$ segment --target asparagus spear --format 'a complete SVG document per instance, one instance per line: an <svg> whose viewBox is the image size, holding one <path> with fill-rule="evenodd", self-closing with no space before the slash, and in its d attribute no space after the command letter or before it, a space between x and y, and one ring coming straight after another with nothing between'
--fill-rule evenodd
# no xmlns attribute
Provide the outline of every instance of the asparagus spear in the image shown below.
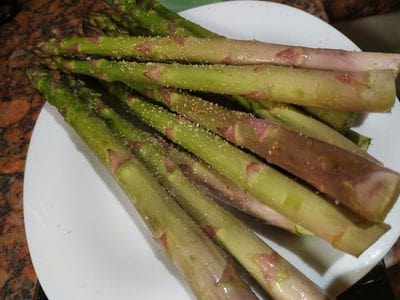
<svg viewBox="0 0 400 300"><path fill-rule="evenodd" d="M130 34L129 33L126 29L119 27L112 21L110 17L104 14L98 13L91 13L88 18L88 23L92 26L97 28L103 32L107 32L108 37L109 36L127 36Z"/></svg>
<svg viewBox="0 0 400 300"><path fill-rule="evenodd" d="M343 59L318 59L318 64L314 64L313 51L321 52L323 50L308 49L307 51L299 49L306 54L298 54L298 59L306 63L292 61L296 58L283 59L278 55L283 51L288 51L287 45L279 45L251 40L252 41L230 39L210 38L200 38L191 36L165 37L157 36L153 37L103 37L95 42L81 37L75 37L64 39L56 48L50 43L48 47L55 50L60 54L80 53L85 54L94 54L112 57L123 58L133 57L145 60L165 61L170 60L197 63L244 65L250 65L269 64L328 70L351 72L356 72L383 69L391 69L397 74L400 64L400 54L355 52L350 52L340 55ZM363 57L375 56L377 61L360 65L360 69L347 62L346 57L355 55ZM325 65L333 61L335 65L331 68ZM79 48L69 48L75 44L79 44ZM380 64L380 60L389 62ZM343 67L335 68L340 63Z"/></svg>
<svg viewBox="0 0 400 300"><path fill-rule="evenodd" d="M151 10L157 13L168 20L173 20L177 26L187 29L192 32L193 36L205 38L213 37L214 33L208 30L201 27L203 29L200 33L198 29L196 30L199 26L196 24L179 16L179 15L175 13L170 11L157 2L152 0L146 0L142 1L137 1L138 4L135 9L147 11ZM328 111L326 114L321 114L321 111L316 111L311 108L308 112L319 119L328 124L337 130L345 130L346 126L351 126L354 119L354 113L342 112L335 111L331 112ZM237 96L233 97L240 103L248 102L246 99L237 99ZM288 52L284 51L280 54Z"/></svg>
<svg viewBox="0 0 400 300"><path fill-rule="evenodd" d="M60 59L52 63L69 71L95 76L108 81L138 82L145 84L154 84L179 88L235 95L245 95L261 102L268 100L275 101L280 101L353 111L389 111L393 104L395 99L395 89L393 73L388 70L353 73L334 73L325 71L298 69L270 65L250 66L202 65L194 65L124 62L107 61L103 59L88 61L81 61Z"/></svg>
<svg viewBox="0 0 400 300"><path fill-rule="evenodd" d="M114 23L115 22L120 28L122 28L126 30L131 34L142 33L140 32L145 31L147 30L141 27L133 20L129 17L128 16L119 14L113 11L114 12L110 14L110 17ZM106 34L109 35L111 34Z"/></svg>
<svg viewBox="0 0 400 300"><path fill-rule="evenodd" d="M351 127L355 122L358 113L354 112L348 112L331 110L327 110L319 108L305 106L303 109L304 110L319 120L323 121L328 125L342 133L346 133Z"/></svg>
<svg viewBox="0 0 400 300"><path fill-rule="evenodd" d="M168 255L181 271L199 299L223 299L231 297L235 299L255 299L254 295L241 281L232 266L208 238L154 179L141 163L132 155L129 149L125 146L110 132L105 123L91 114L87 107L80 103L73 93L58 82L51 79L50 74L39 70L29 69L27 74L35 88L41 92L52 105L56 106L66 120L84 140L125 191L153 234L155 240L159 242Z"/></svg>
<svg viewBox="0 0 400 300"><path fill-rule="evenodd" d="M346 132L346 137L351 140L355 142L360 148L360 149L367 150L369 147L372 141L372 139L368 137L362 135L352 130L350 130Z"/></svg>
<svg viewBox="0 0 400 300"><path fill-rule="evenodd" d="M274 210L302 226L311 232L329 242L335 247L355 256L359 255L382 235L389 227L384 224L373 224L355 215L338 205L331 204L325 199L266 165L254 157L231 145L227 142L186 120L177 118L176 116L157 106L147 103L138 97L131 96L128 91L119 85L113 84L109 86L109 91L128 106L130 110L151 126L167 136L172 140L196 155L251 194Z"/></svg>
<svg viewBox="0 0 400 300"><path fill-rule="evenodd" d="M148 29L143 27L134 20L127 15L122 15L113 11L109 14L111 19L118 27L123 29L129 32L130 35L142 35L147 36L149 35L149 31ZM107 35L110 36L109 32Z"/></svg>
<svg viewBox="0 0 400 300"><path fill-rule="evenodd" d="M146 12L141 9L139 9L134 1L124 0L112 0L112 6L116 12L120 13L125 19L129 19L134 20L142 26L146 28L152 32L158 35L178 35L187 36L191 34L189 31L182 27L177 27L173 21L169 21L160 16L153 11Z"/></svg>
<svg viewBox="0 0 400 300"><path fill-rule="evenodd" d="M262 119L256 118L247 113L230 110L197 97L182 93L170 88L147 88L144 92L151 98L164 104L169 108L207 129L223 137L234 144L246 148L269 162L278 166L295 175L329 196L339 201L354 212L373 222L382 222L399 195L400 178L399 174L365 158L353 153L298 133L289 130ZM142 85L136 88L141 89Z"/></svg>
<svg viewBox="0 0 400 300"><path fill-rule="evenodd" d="M289 65L307 68L311 68L352 72L359 71L382 69L391 69L396 74L398 74L400 66L400 54L392 53L359 52L331 49L319 49L295 46L283 45L278 45L275 53L275 57L283 61Z"/></svg>
<svg viewBox="0 0 400 300"><path fill-rule="evenodd" d="M321 122L313 118L306 115L298 109L291 105L278 103L265 108L259 102L252 101L251 104L253 108L251 110L257 116L280 125L291 130L298 132L353 152L370 159L373 158L366 153L370 139L359 134L353 131L351 136L345 136Z"/></svg>
<svg viewBox="0 0 400 300"><path fill-rule="evenodd" d="M212 32L197 24L186 19L171 11L162 5L158 1L148 0L139 1L135 1L137 5L138 9L144 9L149 12L149 11L153 11L162 17L170 21L174 22L175 26L184 28L190 31L193 36L202 37L220 37L217 34Z"/></svg>
<svg viewBox="0 0 400 300"><path fill-rule="evenodd" d="M192 185L178 167L162 149L162 145L158 144L150 135L134 127L128 122L120 117L109 107L102 102L100 96L82 87L76 87L78 95L88 101L94 111L106 120L112 131L116 133L146 165L152 173L157 174L162 184L168 187L179 203L200 226L212 238L225 248L257 281L274 299L298 299L302 297L309 299L323 299L328 298L325 292L320 289L258 238L237 219Z"/></svg>

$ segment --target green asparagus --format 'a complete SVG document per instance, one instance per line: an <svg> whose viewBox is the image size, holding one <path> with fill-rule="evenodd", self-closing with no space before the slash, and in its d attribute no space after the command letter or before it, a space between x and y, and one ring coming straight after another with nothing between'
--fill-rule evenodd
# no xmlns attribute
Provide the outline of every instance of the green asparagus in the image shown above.
<svg viewBox="0 0 400 300"><path fill-rule="evenodd" d="M193 22L182 17L166 8L157 1L151 0L141 0L139 1L135 1L137 4L137 6L140 10L143 6L146 11L153 11L164 18L175 24L175 26L184 28L191 32L192 36L203 37L219 37L218 35L212 32Z"/></svg>
<svg viewBox="0 0 400 300"><path fill-rule="evenodd" d="M122 0L113 0L112 5L115 11L119 13L126 19L134 20L141 25L141 27L147 28L153 33L160 35L178 35L187 36L192 33L184 28L176 26L173 21L166 20L153 11L146 12L138 8L134 1Z"/></svg>
<svg viewBox="0 0 400 300"><path fill-rule="evenodd" d="M355 142L360 148L361 149L366 151L369 147L372 141L372 139L368 137L362 135L352 130L348 130L345 135L346 135L347 138Z"/></svg>
<svg viewBox="0 0 400 300"><path fill-rule="evenodd" d="M303 109L304 110L319 120L323 121L328 125L342 133L346 133L351 127L354 124L357 117L358 113L354 112L337 111L331 110L327 110L319 108L314 107L304 106Z"/></svg>
<svg viewBox="0 0 400 300"><path fill-rule="evenodd" d="M217 93L245 96L261 102L270 101L282 101L348 111L389 111L393 105L395 98L395 87L393 73L389 70L374 71L353 73L336 73L325 71L299 69L268 65L250 66L204 65L194 65L124 62L118 62L101 59L89 61L82 61L63 59L53 59L52 64L68 71L95 76L107 81L135 82Z"/></svg>
<svg viewBox="0 0 400 300"><path fill-rule="evenodd" d="M290 46L272 44L251 40L252 41L230 39L210 38L201 38L190 36L172 36L164 37L160 36L148 37L125 37L121 38L104 36L95 42L81 37L75 37L64 39L55 50L60 54L74 54L74 49L76 53L87 54L94 54L119 58L132 58L157 61L166 61L170 60L194 63L222 64L243 65L252 65L269 64L307 68L309 63L313 62L312 54L300 55L298 57L305 65L299 62L295 62L288 60L281 60L278 54L282 51L288 51L281 49ZM400 54L387 54L383 53L379 55L387 62L398 61L395 65L384 65L380 68L378 63L374 62L366 65L360 69L356 68L352 65L346 63L346 59L336 60L331 60L336 64L343 63L343 68L327 68L324 63L331 62L330 60L321 60L319 65L312 65L312 69L327 70L331 70L350 73L364 71L383 69L393 69L397 72L400 65ZM348 52L353 55L364 56L371 54L363 52L358 53L352 52ZM80 47L69 48L77 43ZM379 54L375 54L378 60ZM51 42L48 47L52 48Z"/></svg>
<svg viewBox="0 0 400 300"><path fill-rule="evenodd" d="M123 28L122 28L118 26L112 21L110 17L104 14L96 13L91 13L88 18L88 23L92 26L97 28L103 32L107 32L108 37L109 36L128 36L129 32Z"/></svg>
<svg viewBox="0 0 400 300"><path fill-rule="evenodd" d="M352 136L348 137L343 135L334 129L323 123L313 118L306 115L298 109L291 105L278 103L274 105L270 105L268 109L264 109L260 103L256 102L251 102L255 107L253 110L256 116L278 124L286 128L309 136L334 145L368 158L372 159L372 157L368 155L366 151L369 147L364 143L370 139L355 132ZM361 149L360 145L367 146ZM274 116L271 119L270 115Z"/></svg>

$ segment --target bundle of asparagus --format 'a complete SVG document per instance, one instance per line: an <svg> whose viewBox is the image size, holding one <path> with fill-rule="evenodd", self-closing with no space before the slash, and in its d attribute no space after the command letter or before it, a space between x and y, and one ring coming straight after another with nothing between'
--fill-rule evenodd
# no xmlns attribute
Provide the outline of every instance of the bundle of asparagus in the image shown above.
<svg viewBox="0 0 400 300"><path fill-rule="evenodd" d="M315 108L305 108L313 111L329 125L341 131L345 131L347 136L351 138L356 144L352 142L344 136L324 124L314 119L307 116L297 109L286 104L266 103L263 106L259 103L238 96L234 98L238 103L258 116L265 119L283 126L290 129L335 145L360 154L361 155L367 155L363 150L367 149L370 143L370 139L355 132L347 129L351 125L355 118L355 114L344 112L328 111ZM95 14L88 18L92 19L91 24L101 30L108 36L126 36L127 32L122 28L113 23L108 16ZM185 24L187 28L194 29L195 33L198 25L186 20L162 7L158 2L151 1L151 5L146 1L145 3L146 9L153 8L160 13L160 16L168 16L171 22L177 21L181 24ZM140 28L135 24L125 24L127 19L123 21L118 15L112 14L112 18L129 29L134 33L138 34L144 28ZM203 28L203 34L198 34L199 36L212 37L213 33ZM139 6L135 6L136 9L143 9ZM148 31L145 35L149 35Z"/></svg>
<svg viewBox="0 0 400 300"><path fill-rule="evenodd" d="M82 74L94 77L135 117L187 150L190 154L135 127L120 116L101 99L100 95L69 76L68 84L73 93L60 83L51 80L48 73L36 70L28 70L28 76L39 91L63 113L65 119L84 139L129 195L155 236L181 271L197 296L206 299L254 299L253 295L219 251L207 241L191 220L144 168L148 169L202 229L240 263L274 299L322 299L328 296L257 238L238 220L213 202L204 192L268 222L296 233L319 236L341 250L357 257L389 229L383 221L400 192L400 175L384 167L372 157L339 133L284 102L305 105L305 109L319 115L339 121L334 127L344 130L355 115L347 111L388 111L393 104L395 91L394 80L399 70L399 54L356 53L225 39L170 12L155 1L114 0L112 18L120 27L105 15L92 15L88 21L96 36L103 33L109 36L76 37L42 43L38 49L45 65L63 72ZM259 117L211 103L178 88L228 94ZM266 164L266 162L279 166L315 187L318 193ZM179 114L174 114L152 103L148 99L158 102ZM122 58L142 60L146 63L117 61ZM229 143L246 148L262 159L245 152ZM151 37L127 36L131 34L160 35ZM113 60L85 58L103 56ZM198 277L189 272L190 267L197 271ZM338 200L340 204L330 202L328 197ZM132 88L143 95L146 99L132 92ZM211 259L213 263L207 265L204 259ZM344 59L339 62L325 57ZM334 109L329 112L315 107ZM192 243L187 249L184 243ZM357 139L364 139L355 133Z"/></svg>
<svg viewBox="0 0 400 300"><path fill-rule="evenodd" d="M383 168L378 164L343 150L281 128L266 121L211 105L198 99L193 99L172 90L165 89L159 93L157 99L209 129L220 134L235 144L244 146L269 161L282 167L310 183L321 191L333 197L364 217L374 222L381 222L384 218L398 195L399 176L394 172ZM169 81L177 82L184 87L189 80L182 77L189 75L193 84L198 86L202 89L209 86L219 78L227 74L215 72L204 72L214 66L170 65L161 65L116 62L104 60L80 61L57 59L52 62L53 66L77 73L91 75L107 81L123 81L129 84L139 83L139 89L144 84L148 85L154 83L168 85ZM55 49L65 49L61 53L72 53L66 49L80 48L80 43L75 38L72 44L77 47L71 47L68 41L64 41L66 47L60 46L56 47L55 43L44 44L46 49L53 49L52 53L58 53ZM237 79L244 74L232 72L227 78L226 84L233 80L234 75ZM197 73L201 68L199 77L185 71L194 69ZM251 81L255 82L260 73L256 73ZM210 80L207 85L201 78ZM367 197L370 205L364 205ZM79 39L85 43L89 39ZM225 89L225 84L217 85ZM273 72L266 75L273 77ZM296 144L295 148L287 145ZM172 67L172 73L167 71ZM231 86L237 89L237 84ZM301 154L298 149L304 149ZM356 170L353 165L358 165ZM336 95L330 96L336 99ZM337 176L337 180L331 180ZM327 81L325 85L331 84ZM322 82L317 84L323 86Z"/></svg>
<svg viewBox="0 0 400 300"><path fill-rule="evenodd" d="M268 224L276 226L293 233L301 235L312 235L312 233L303 228L301 225L295 223L263 204L250 194L245 192L233 182L217 172L207 165L184 152L179 150L175 147L165 147L167 144L163 142L164 147L172 159L181 169L192 182L194 184L212 197L249 214L251 214L264 221ZM89 17L89 23L95 27L95 35L99 34L97 30L101 30L106 36L126 36L126 31L122 28L118 27L110 18L105 15L97 14L91 14ZM89 32L92 32L93 28L89 28ZM141 88L138 84L135 88ZM359 152L363 155L367 153Z"/></svg>
<svg viewBox="0 0 400 300"><path fill-rule="evenodd" d="M293 107L283 104L264 103L263 106L258 103L235 95L234 99L243 106L253 111L257 115L275 122L279 122L291 129L304 133L308 135L337 145L353 151L359 151L359 148L341 135L327 126L303 114L298 110ZM327 124L339 130L348 132L347 130L354 120L356 114L343 112L321 110L316 108L304 108L313 112L318 118L322 118ZM211 32L203 28L199 34L198 25L184 19L173 13L165 13L169 10L164 9L160 9L161 5L154 3L149 7L158 7L157 11L162 10L160 17L167 15L170 17L170 22L176 27L176 21L191 30L199 36L211 37L215 35ZM122 35L126 35L126 32L118 27L105 17L93 16L92 24L99 26L100 29L106 26L111 27L107 35L115 36ZM123 16L112 14L112 18L135 34L142 34L143 30L136 22L132 22L132 18L125 18ZM348 136L356 142L368 147L370 140L355 133L350 131ZM154 26L146 28L147 32L144 34L160 33L160 31L154 30ZM131 4L137 11L145 9L129 1L128 1L128 8ZM128 10L124 9L122 14L126 15L129 14ZM154 10L146 13L155 14ZM120 5L116 4L118 8L125 7ZM147 8L149 6L146 0Z"/></svg>
<svg viewBox="0 0 400 300"><path fill-rule="evenodd" d="M86 100L93 111L107 122L109 126L132 151L140 159L146 164L152 173L157 175L161 183L169 189L170 193L174 195L178 202L207 234L225 249L241 264L274 299L301 298L303 293L307 293L309 299L319 299L327 297L323 292L251 232L239 220L219 206L215 202L193 186L181 171L167 152L163 150L163 145L149 134L139 129L119 116L115 111L104 103L99 94L94 93L70 78L69 83L76 91L79 97Z"/></svg>
<svg viewBox="0 0 400 300"><path fill-rule="evenodd" d="M58 109L65 119L76 131L88 145L125 191L148 226L153 235L184 275L196 295L201 299L223 299L232 297L234 299L255 299L254 295L241 280L232 266L221 253L200 230L197 226L177 204L154 179L153 177L123 143L116 138L103 121L93 116L87 107L80 103L73 93L59 82L52 80L50 74L41 70L29 69L27 75L34 86L45 96L48 101Z"/></svg>

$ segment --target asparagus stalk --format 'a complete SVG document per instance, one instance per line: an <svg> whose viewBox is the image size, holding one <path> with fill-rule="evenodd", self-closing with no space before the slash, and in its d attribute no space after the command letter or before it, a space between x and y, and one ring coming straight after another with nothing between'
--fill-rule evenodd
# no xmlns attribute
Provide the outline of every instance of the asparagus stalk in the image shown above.
<svg viewBox="0 0 400 300"><path fill-rule="evenodd" d="M283 45L278 45L274 56L282 61L281 63L299 67L353 72L380 69L391 69L396 74L398 74L400 66L400 54L392 53L362 52L358 52L332 49L319 49L295 46Z"/></svg>
<svg viewBox="0 0 400 300"><path fill-rule="evenodd" d="M118 26L112 21L110 17L104 14L98 13L91 13L88 18L88 23L92 26L97 28L103 32L107 32L107 35L116 37L119 36L125 36L125 37L129 35L129 32L125 29Z"/></svg>
<svg viewBox="0 0 400 300"><path fill-rule="evenodd" d="M346 133L351 127L355 122L358 113L354 112L347 112L341 111L327 110L319 108L305 106L303 109L304 110L319 120L323 121L328 125L342 133Z"/></svg>
<svg viewBox="0 0 400 300"><path fill-rule="evenodd" d="M110 17L114 23L115 22L120 28L122 28L126 30L131 34L136 34L137 31L139 33L146 30L146 29L141 28L135 21L125 15L118 14L113 11L114 12L110 14ZM106 34L109 35L111 34Z"/></svg>
<svg viewBox="0 0 400 300"><path fill-rule="evenodd" d="M192 65L151 63L119 62L104 60L80 61L59 59L55 64L68 71L95 76L108 81L138 82L145 84L149 84L224 94L239 95L244 95L260 102L270 101L283 101L298 104L304 104L340 110L359 111L388 111L393 105L395 98L395 87L393 73L388 70L353 73L336 73L325 71L298 69L270 65L250 66L204 65Z"/></svg>
<svg viewBox="0 0 400 300"><path fill-rule="evenodd" d="M134 20L129 16L125 15L122 15L114 11L110 13L110 17L113 22L118 26L123 29L124 29L129 32L130 35L145 35L145 36L149 35L149 31L148 29L143 27ZM110 36L110 33L106 35Z"/></svg>
<svg viewBox="0 0 400 300"><path fill-rule="evenodd" d="M143 27L158 35L174 35L185 36L191 35L190 31L182 27L178 27L171 21L165 19L157 14L156 12L152 11L147 12L141 9L139 9L134 1L124 0L112 0L112 6L115 11L122 15L126 19L134 20L137 24L138 23Z"/></svg>
<svg viewBox="0 0 400 300"><path fill-rule="evenodd" d="M240 96L235 96L234 98L238 104L252 112L258 117L282 126L290 130L298 132L325 142L342 148L370 159L377 160L368 155L366 151L371 141L371 139L351 130L347 131L348 134L345 136L329 126L305 114L299 109L291 105L280 103L271 103L271 102L262 104L256 101L252 101ZM129 84L131 87L135 88L135 85ZM337 126L341 126L338 121ZM341 122L345 119L341 118Z"/></svg>
<svg viewBox="0 0 400 300"><path fill-rule="evenodd" d="M368 147L370 139L359 134L353 131L354 134L350 136L345 136L332 128L317 120L306 115L298 109L291 105L278 103L274 105L270 105L266 110L260 103L254 101L250 103L254 106L251 110L257 116L280 125L286 128L309 136L334 145L368 158L372 160L372 157L368 155L366 151Z"/></svg>
<svg viewBox="0 0 400 300"><path fill-rule="evenodd" d="M110 14L94 13L90 14L87 20L84 20L83 25L83 31L85 36L89 38L94 38L103 35L107 32L107 36L128 36L133 29L137 35L147 35L148 31L142 28L135 23L129 19L126 19L119 15L117 15L113 12L110 12ZM35 52L40 55L44 53L38 49L35 49Z"/></svg>
<svg viewBox="0 0 400 300"><path fill-rule="evenodd" d="M208 238L154 179L141 163L132 155L129 149L125 146L110 132L105 123L91 114L87 107L80 103L73 93L59 83L51 79L50 74L39 70L27 70L27 75L38 90L45 95L46 99L60 111L67 123L69 123L84 140L125 191L153 234L155 240L159 242L168 255L181 271L199 299L223 299L231 297L235 299L255 299L254 295L241 281L232 266Z"/></svg>
<svg viewBox="0 0 400 300"><path fill-rule="evenodd" d="M130 145L131 150L148 166L152 173L157 174L161 183L167 187L175 197L179 203L210 237L224 247L257 281L274 299L298 299L302 297L309 299L323 299L328 298L325 292L320 289L257 237L241 222L192 185L178 167L169 157L168 153L162 150L162 145L158 144L150 135L134 127L128 122L120 117L109 107L104 104L99 95L80 87L76 87L78 95L88 100L92 108L107 122L111 129L123 140L124 144Z"/></svg>
<svg viewBox="0 0 400 300"><path fill-rule="evenodd" d="M360 148L361 149L366 151L369 147L372 141L372 139L368 137L362 135L352 130L348 130L346 133L346 137L351 140L355 142Z"/></svg>
<svg viewBox="0 0 400 300"><path fill-rule="evenodd" d="M162 103L172 110L182 115L205 128L223 137L234 144L248 149L263 158L268 162L278 166L293 174L344 205L354 212L373 222L382 222L399 195L400 178L399 174L365 158L353 153L298 133L289 130L262 119L256 118L247 113L230 110L197 97L182 93L170 88L147 88L145 92L149 97Z"/></svg>
<svg viewBox="0 0 400 300"><path fill-rule="evenodd" d="M190 31L193 36L202 37L220 37L217 34L212 32L197 24L186 19L171 11L162 5L158 1L148 0L141 1L135 1L137 5L138 9L144 9L149 12L149 11L153 11L162 17L168 20L173 22L177 27L181 27L186 29Z"/></svg>
<svg viewBox="0 0 400 300"><path fill-rule="evenodd" d="M134 58L146 60L163 61L171 60L195 63L246 65L268 64L337 71L346 72L356 72L383 69L391 69L397 74L400 64L400 54L358 52L340 52L341 59L313 58L314 51L320 52L323 50L298 47L301 52L298 57L283 58L278 54L295 48L285 45L277 45L253 40L249 41L243 40L212 38L200 38L191 36L157 37L103 37L96 42L80 37L65 38L56 49L51 43L47 46L61 54L72 54L76 53L100 55L121 58ZM345 59L350 56L376 57L377 62L371 62L355 67ZM70 47L75 44L79 44L79 48ZM326 64L333 62L332 66ZM314 64L315 59L319 64ZM381 64L380 61L388 62ZM337 64L341 66L336 68ZM328 50L331 52L336 50Z"/></svg>
<svg viewBox="0 0 400 300"><path fill-rule="evenodd" d="M136 8L142 10L147 11L152 10L168 20L174 20L175 24L179 24L180 27L185 28L192 32L193 36L205 38L213 37L214 33L202 27L202 31L201 32L196 28L200 27L196 24L179 16L179 15L175 13L170 11L157 2L152 0L146 0L142 1L137 1L138 4ZM331 112L328 111L327 114L321 114L321 112L310 109L308 112L319 119L328 124L337 130L345 130L346 126L351 126L354 119L354 114L346 112L339 112L335 111ZM237 99L237 97L234 97L238 102L242 104L249 101L245 99Z"/></svg>
<svg viewBox="0 0 400 300"><path fill-rule="evenodd" d="M154 105L147 103L138 97L131 96L128 91L119 85L114 84L109 86L109 91L128 106L130 110L151 126L167 136L172 140L196 155L251 194L274 210L302 226L311 232L329 242L335 247L355 256L359 255L382 235L389 227L384 224L373 224L355 215L338 205L331 204L325 199L273 169L252 156L233 146L227 142L190 122L179 118L163 109Z"/></svg>

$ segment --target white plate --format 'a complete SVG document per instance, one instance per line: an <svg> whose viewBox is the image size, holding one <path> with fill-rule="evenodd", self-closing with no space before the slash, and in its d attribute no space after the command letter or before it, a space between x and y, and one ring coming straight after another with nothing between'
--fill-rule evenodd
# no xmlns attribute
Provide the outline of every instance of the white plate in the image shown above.
<svg viewBox="0 0 400 300"><path fill-rule="evenodd" d="M185 299L194 297L177 272L152 239L148 231L117 185L80 139L64 122L58 113L46 104L37 121L30 146L25 174L24 193L24 216L29 247L34 266L44 290L50 299L75 299ZM325 22L301 11L279 4L251 1L238 1L218 3L185 11L182 15L224 36L315 47L326 47L353 50L358 49L352 42ZM315 238L298 238L270 229L266 234L268 243L319 285L333 293L338 293L353 284L377 263L391 247L400 234L400 203L396 204L385 221L393 228L357 259L333 249L326 243ZM373 138L371 153L395 170L400 171L400 161L397 157L400 146L395 128L400 127L400 110L398 100L391 114L370 114L359 131Z"/></svg>

